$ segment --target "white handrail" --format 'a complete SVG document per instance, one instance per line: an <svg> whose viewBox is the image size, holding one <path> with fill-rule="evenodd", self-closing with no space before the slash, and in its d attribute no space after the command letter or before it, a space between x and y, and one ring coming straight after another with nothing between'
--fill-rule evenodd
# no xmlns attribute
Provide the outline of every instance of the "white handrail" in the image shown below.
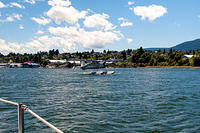
<svg viewBox="0 0 200 133"><path fill-rule="evenodd" d="M48 126L54 130L58 133L63 133L63 132L48 122L38 115L31 110L27 108L25 109L24 110L28 112L41 121Z"/></svg>
<svg viewBox="0 0 200 133"><path fill-rule="evenodd" d="M11 104L16 106L20 105L18 103L10 101L0 98L0 101Z"/></svg>
<svg viewBox="0 0 200 133"><path fill-rule="evenodd" d="M28 108L27 107L26 105L23 105L22 109L28 112L35 117L41 121L52 129L58 133L65 133L63 132L48 122L38 115ZM0 101L11 104L16 106L20 105L18 103L10 101L0 98Z"/></svg>

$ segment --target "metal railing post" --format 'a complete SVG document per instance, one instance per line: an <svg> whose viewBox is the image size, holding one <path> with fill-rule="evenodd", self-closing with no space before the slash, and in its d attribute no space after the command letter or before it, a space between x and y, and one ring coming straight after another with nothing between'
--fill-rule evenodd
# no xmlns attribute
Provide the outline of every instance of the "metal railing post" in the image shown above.
<svg viewBox="0 0 200 133"><path fill-rule="evenodd" d="M22 107L23 105L22 104L18 104L18 133L24 133L24 111Z"/></svg>
<svg viewBox="0 0 200 133"><path fill-rule="evenodd" d="M13 105L18 106L18 133L24 133L24 110L28 112L38 119L39 120L41 121L48 126L58 133L62 133L64 132L60 130L53 125L48 122L38 115L31 110L25 105L23 104L19 104L15 102L10 101L0 98L0 101L11 104Z"/></svg>

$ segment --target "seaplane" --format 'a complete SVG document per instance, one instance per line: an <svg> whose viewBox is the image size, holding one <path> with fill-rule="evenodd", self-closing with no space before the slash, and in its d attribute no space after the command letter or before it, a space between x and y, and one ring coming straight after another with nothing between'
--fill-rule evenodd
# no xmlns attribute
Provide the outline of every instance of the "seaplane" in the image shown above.
<svg viewBox="0 0 200 133"><path fill-rule="evenodd" d="M79 67L83 70L90 69L100 69L105 68L105 66L106 62L104 61L92 60L94 61L90 61L90 63L85 63L85 61L82 61L81 63L81 67ZM84 72L84 74L95 75L102 75L109 74L113 74L116 72L112 71L93 71L91 72Z"/></svg>

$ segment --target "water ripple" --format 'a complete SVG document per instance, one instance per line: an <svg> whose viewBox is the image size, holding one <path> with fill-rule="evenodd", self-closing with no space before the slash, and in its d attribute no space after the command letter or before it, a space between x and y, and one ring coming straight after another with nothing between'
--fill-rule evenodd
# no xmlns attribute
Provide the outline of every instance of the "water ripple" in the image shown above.
<svg viewBox="0 0 200 133"><path fill-rule="evenodd" d="M116 74L112 75L101 75L97 76L87 75L81 75L82 71L52 69L0 69L0 97L10 100L24 103L29 106L29 108L65 132L79 132L83 133L94 132L100 133L105 132L109 133L118 132L133 133L131 132L154 133L159 133L163 132L167 133L176 132L200 132L200 112L199 108L200 102L200 83L198 79L200 79L200 70L196 69L169 69L165 68L149 69L136 68L130 69L124 69L108 69L116 71ZM17 108L4 103L0 103L0 132L3 133L17 132ZM54 132L29 114L25 112L25 131L30 133L41 132Z"/></svg>

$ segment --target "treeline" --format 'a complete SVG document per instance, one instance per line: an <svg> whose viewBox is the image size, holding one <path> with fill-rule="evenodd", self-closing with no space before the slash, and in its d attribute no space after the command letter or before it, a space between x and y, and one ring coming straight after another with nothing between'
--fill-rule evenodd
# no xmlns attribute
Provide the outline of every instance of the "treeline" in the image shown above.
<svg viewBox="0 0 200 133"><path fill-rule="evenodd" d="M141 48L132 53L131 60L128 61L134 63L135 63L136 66L172 66L200 66L200 52L199 50L193 51L188 51L180 52L182 51L177 51L170 49L170 50L166 52L165 50L161 51L161 50L155 52L147 51L146 51ZM185 55L193 55L193 57L189 58L184 56Z"/></svg>
<svg viewBox="0 0 200 133"><path fill-rule="evenodd" d="M14 62L17 63L21 63L29 61L36 63L39 63L44 66L48 64L48 60L53 59L57 60L64 59L68 60L71 59L80 59L101 60L105 60L114 59L119 60L116 64L127 66L137 67L138 66L200 66L200 50L192 51L186 51L182 52L180 51L176 51L171 49L167 51L165 50L152 51L148 51L144 50L142 47L136 50L129 49L118 52L119 51L113 51L105 50L102 52L96 52L93 50L86 52L63 53L59 53L59 50L50 50L47 52L38 52L35 54L30 54L26 53L22 54L16 53L9 53L8 55L4 55L0 53L0 63L10 63ZM193 55L193 57L191 58L187 58L183 56L185 55Z"/></svg>

